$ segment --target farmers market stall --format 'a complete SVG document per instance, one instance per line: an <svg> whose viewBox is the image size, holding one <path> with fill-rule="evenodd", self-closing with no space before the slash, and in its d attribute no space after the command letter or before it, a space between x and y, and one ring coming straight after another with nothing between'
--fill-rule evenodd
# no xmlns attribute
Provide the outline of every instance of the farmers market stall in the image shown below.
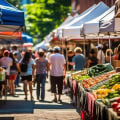
<svg viewBox="0 0 120 120"><path fill-rule="evenodd" d="M71 95L72 100L76 107L80 109L81 117L82 120L89 120L87 119L94 120L116 120L120 119L120 77L119 71L118 74L109 63L107 64L99 65L99 64L90 68L81 71L73 72L69 72L66 78L66 82L69 88Z"/></svg>

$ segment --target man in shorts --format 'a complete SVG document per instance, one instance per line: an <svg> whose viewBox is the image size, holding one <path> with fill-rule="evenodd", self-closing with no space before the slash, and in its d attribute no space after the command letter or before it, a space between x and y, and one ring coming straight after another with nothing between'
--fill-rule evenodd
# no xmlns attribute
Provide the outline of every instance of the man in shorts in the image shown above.
<svg viewBox="0 0 120 120"><path fill-rule="evenodd" d="M58 102L63 102L61 101L61 97L63 86L63 76L65 75L66 69L66 64L65 66L66 62L64 56L60 54L60 48L58 47L54 47L54 54L50 56L49 62L50 66L50 72L51 86L51 92L54 93L54 97L53 102L57 102L57 94L58 92ZM57 93L56 90L56 86L57 84L58 91Z"/></svg>

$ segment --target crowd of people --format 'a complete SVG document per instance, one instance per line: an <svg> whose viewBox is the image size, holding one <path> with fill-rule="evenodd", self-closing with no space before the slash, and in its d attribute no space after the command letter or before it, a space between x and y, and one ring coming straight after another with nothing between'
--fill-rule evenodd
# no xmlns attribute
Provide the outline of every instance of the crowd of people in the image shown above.
<svg viewBox="0 0 120 120"><path fill-rule="evenodd" d="M41 49L37 52L37 55L33 54L31 50L27 50L23 52L19 52L16 46L13 46L11 50L6 49L4 48L0 49L0 67L4 68L6 71L6 76L5 80L7 80L7 83L4 81L0 81L0 96L2 97L4 92L5 86L6 83L8 91L10 95L16 95L15 90L16 87L20 87L19 86L20 79L23 84L23 88L25 96L25 100L28 100L28 93L27 86L29 86L29 91L31 101L32 99L33 101L35 96L33 96L32 92L33 88L32 88L36 83L36 96L37 100L44 101L45 99L45 88L46 78L48 78L50 85L50 91L55 94L54 95L53 102L62 102L61 97L63 89L64 82L63 81L65 77L66 73L66 69L73 71L71 70L77 71L85 69L83 68L88 68L98 64L111 63L111 64L115 63L112 61L116 60L120 60L120 45L118 45L118 47L114 49L114 53L111 49L106 49L106 53L102 50L103 46L102 44L98 44L97 49L95 48L88 51L90 55L86 56L84 55L81 48L77 46L74 50L70 49L66 52L68 52L68 61L66 61L64 55L61 54L61 50L60 47L58 47L50 48L47 52Z"/></svg>

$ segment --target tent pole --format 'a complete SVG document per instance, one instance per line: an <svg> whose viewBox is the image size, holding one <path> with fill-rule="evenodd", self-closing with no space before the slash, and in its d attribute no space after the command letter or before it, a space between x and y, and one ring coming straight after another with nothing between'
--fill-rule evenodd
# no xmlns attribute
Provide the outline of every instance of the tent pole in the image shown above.
<svg viewBox="0 0 120 120"><path fill-rule="evenodd" d="M99 39L99 32L98 34L98 46L100 42Z"/></svg>
<svg viewBox="0 0 120 120"><path fill-rule="evenodd" d="M68 42L65 38L65 42L66 52L66 61L68 61L68 57L67 46ZM67 71L68 69L68 63L67 65Z"/></svg>
<svg viewBox="0 0 120 120"><path fill-rule="evenodd" d="M86 36L84 34L84 55L86 58L86 52L85 48Z"/></svg>
<svg viewBox="0 0 120 120"><path fill-rule="evenodd" d="M62 53L64 56L63 47L63 39L65 39L64 36L63 32L64 34L64 29L62 29L62 39L63 37L62 42Z"/></svg>
<svg viewBox="0 0 120 120"><path fill-rule="evenodd" d="M61 45L62 49L62 53L64 56L63 47L63 38L62 40L62 47Z"/></svg>
<svg viewBox="0 0 120 120"><path fill-rule="evenodd" d="M109 37L109 49L111 49L111 44L110 33L108 33ZM110 65L111 63L111 51L110 53Z"/></svg>

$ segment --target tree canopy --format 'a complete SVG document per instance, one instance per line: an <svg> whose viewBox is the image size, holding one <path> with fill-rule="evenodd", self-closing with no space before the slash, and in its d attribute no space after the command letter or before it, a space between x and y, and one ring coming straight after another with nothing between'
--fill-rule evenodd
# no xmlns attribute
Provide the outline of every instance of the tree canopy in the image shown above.
<svg viewBox="0 0 120 120"><path fill-rule="evenodd" d="M8 2L19 9L20 9L20 5L21 6L20 0L7 0Z"/></svg>
<svg viewBox="0 0 120 120"><path fill-rule="evenodd" d="M45 36L49 34L52 30L58 27L64 20L67 16L68 13L71 12L71 0L32 0L32 4L25 5L26 11L26 20L25 18L26 24L26 29L27 33L28 33L33 36L37 36L39 39L43 40Z"/></svg>

